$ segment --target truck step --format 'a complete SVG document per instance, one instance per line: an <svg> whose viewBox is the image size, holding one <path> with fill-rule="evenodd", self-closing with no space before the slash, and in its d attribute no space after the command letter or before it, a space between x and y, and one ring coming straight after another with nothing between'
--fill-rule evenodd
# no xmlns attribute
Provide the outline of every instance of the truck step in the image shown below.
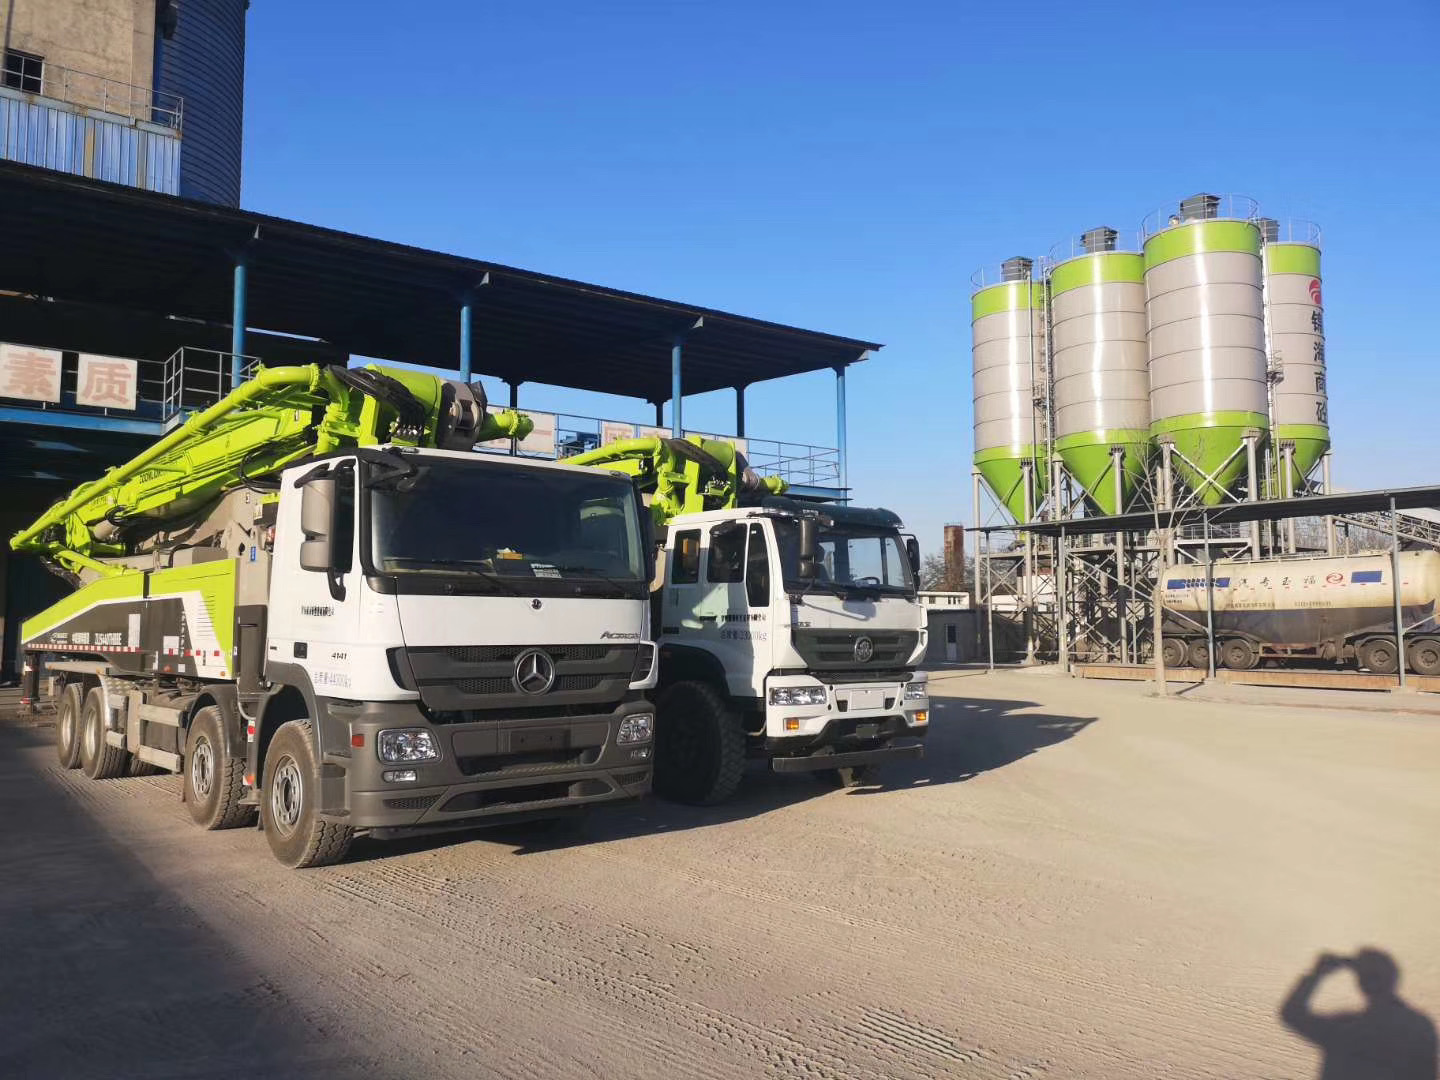
<svg viewBox="0 0 1440 1080"><path fill-rule="evenodd" d="M118 748L124 748L125 744L125 736L123 732L115 731L108 731L104 732L107 745Z"/></svg>
<svg viewBox="0 0 1440 1080"><path fill-rule="evenodd" d="M184 710L151 704L140 704L137 711L139 720L175 727L181 727L183 720Z"/></svg>
<svg viewBox="0 0 1440 1080"><path fill-rule="evenodd" d="M182 759L180 755L149 747L141 746L135 750L136 756L141 760L173 773L180 773L182 766Z"/></svg>

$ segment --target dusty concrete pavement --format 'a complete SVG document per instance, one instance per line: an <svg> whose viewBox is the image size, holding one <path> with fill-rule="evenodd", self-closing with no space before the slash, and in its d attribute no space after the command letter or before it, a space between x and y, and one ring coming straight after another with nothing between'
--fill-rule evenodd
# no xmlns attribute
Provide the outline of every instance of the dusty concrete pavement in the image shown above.
<svg viewBox="0 0 1440 1080"><path fill-rule="evenodd" d="M835 793L808 779L753 773L736 805L706 811L648 803L593 818L582 836L532 829L385 845L358 842L346 865L296 873L278 867L255 831L206 834L190 825L172 776L98 782L56 768L48 728L0 722L0 867L0 1075L8 1077L228 1077L251 1071L274 1076L473 1077L1294 1077L1315 1075L1320 1052L1282 1027L1277 1010L1320 953L1376 946L1399 963L1401 998L1430 1017L1440 1013L1439 722L1431 718L1149 699L1143 686L957 672L940 677L928 757L889 772L883 787ZM1316 1009L1360 1008L1354 979L1342 971L1319 980Z"/></svg>

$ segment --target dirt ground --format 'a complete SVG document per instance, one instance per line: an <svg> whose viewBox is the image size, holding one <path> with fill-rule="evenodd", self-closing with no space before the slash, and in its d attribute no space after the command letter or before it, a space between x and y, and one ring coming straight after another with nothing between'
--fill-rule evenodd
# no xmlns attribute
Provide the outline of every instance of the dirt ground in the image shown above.
<svg viewBox="0 0 1440 1080"><path fill-rule="evenodd" d="M1323 1052L1282 1025L1278 1010L1322 951L1384 950L1400 967L1399 998L1384 995L1346 1023L1301 1025L1327 1045L1336 1077L1434 1076L1425 1061L1426 1018L1440 1014L1440 718L1351 711L1159 700L1138 684L1102 684L1008 672L938 677L933 733L925 759L891 770L883 787L832 792L808 778L753 772L737 803L713 811L650 803L593 816L583 834L528 829L356 846L346 865L290 872L272 860L254 830L207 834L191 826L173 777L93 782L56 768L48 727L0 721L0 1077L1302 1077L1316 1075ZM1343 970L1318 979L1316 1011L1366 1008L1355 978Z"/></svg>

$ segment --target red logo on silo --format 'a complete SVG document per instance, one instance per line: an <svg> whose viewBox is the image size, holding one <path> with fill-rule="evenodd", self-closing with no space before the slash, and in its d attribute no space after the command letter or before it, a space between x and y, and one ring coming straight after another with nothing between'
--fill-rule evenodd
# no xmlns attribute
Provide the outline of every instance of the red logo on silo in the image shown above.
<svg viewBox="0 0 1440 1080"><path fill-rule="evenodd" d="M1313 278L1308 286L1310 298L1315 305L1321 305L1322 301L1321 283L1318 278Z"/></svg>

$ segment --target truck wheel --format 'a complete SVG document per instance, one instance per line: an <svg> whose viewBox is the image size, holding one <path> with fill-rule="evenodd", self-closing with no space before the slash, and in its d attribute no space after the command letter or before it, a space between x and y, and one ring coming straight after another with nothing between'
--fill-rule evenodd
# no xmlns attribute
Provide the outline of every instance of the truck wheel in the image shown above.
<svg viewBox="0 0 1440 1080"><path fill-rule="evenodd" d="M117 778L124 775L128 762L128 753L124 748L110 746L105 740L104 696L99 687L94 687L85 697L80 720L81 745L80 750L80 765L87 776L96 780Z"/></svg>
<svg viewBox="0 0 1440 1080"><path fill-rule="evenodd" d="M1424 676L1440 675L1440 639L1418 639L1407 646L1408 667L1415 673Z"/></svg>
<svg viewBox="0 0 1440 1080"><path fill-rule="evenodd" d="M1187 659L1186 643L1183 639L1172 637L1162 638L1162 658L1164 665L1168 668L1179 668L1185 666Z"/></svg>
<svg viewBox="0 0 1440 1080"><path fill-rule="evenodd" d="M194 822L208 830L233 828L252 822L252 807L241 805L244 794L244 762L226 755L222 715L216 706L206 706L196 713L188 729L184 761L184 798Z"/></svg>
<svg viewBox="0 0 1440 1080"><path fill-rule="evenodd" d="M309 720L295 720L283 724L276 732L266 752L261 802L261 820L271 851L281 863L292 869L333 864L342 860L354 835L351 827L321 820L318 814L319 770L315 755L313 729Z"/></svg>
<svg viewBox="0 0 1440 1080"><path fill-rule="evenodd" d="M56 742L57 754L61 767L67 770L76 768L79 764L81 747L81 716L83 705L83 694L79 684L69 684L64 687L57 706L56 727Z"/></svg>
<svg viewBox="0 0 1440 1080"><path fill-rule="evenodd" d="M1208 670L1209 664L1209 650L1208 643L1203 639L1196 639L1187 645L1187 659L1190 666L1202 670Z"/></svg>
<svg viewBox="0 0 1440 1080"><path fill-rule="evenodd" d="M1385 638L1374 638L1361 645L1357 652L1358 660L1362 666L1377 674L1394 674L1398 671L1397 659L1397 649L1393 639Z"/></svg>
<svg viewBox="0 0 1440 1080"><path fill-rule="evenodd" d="M1248 640L1236 638L1223 643L1220 655L1223 665L1227 668L1235 670L1249 670L1256 665L1258 655L1253 645Z"/></svg>
<svg viewBox="0 0 1440 1080"><path fill-rule="evenodd" d="M695 805L713 805L727 800L739 786L745 763L745 737L739 719L715 687L702 682L679 682L661 692L657 704L654 786L656 793L673 801Z"/></svg>

